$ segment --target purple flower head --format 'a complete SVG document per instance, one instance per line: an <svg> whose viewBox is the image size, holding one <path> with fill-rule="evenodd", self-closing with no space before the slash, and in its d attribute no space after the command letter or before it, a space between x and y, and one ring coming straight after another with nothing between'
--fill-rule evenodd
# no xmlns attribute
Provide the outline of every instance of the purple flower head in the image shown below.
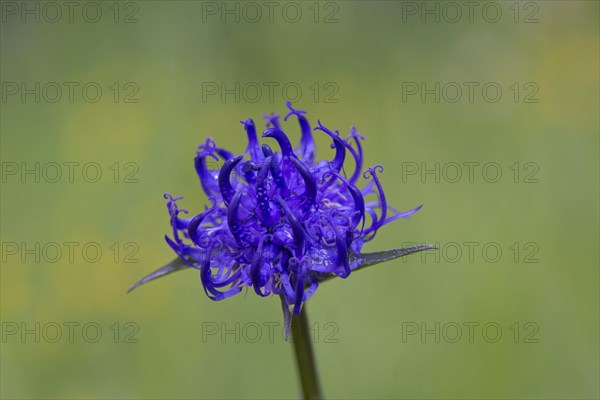
<svg viewBox="0 0 600 400"><path fill-rule="evenodd" d="M266 143L260 145L254 121L250 119L241 122L249 141L246 149L240 156L218 147L211 137L198 147L194 162L201 186L212 204L193 218L181 218L188 211L179 208L177 203L181 198L165 194L172 228L172 237L166 236L167 243L188 266L199 270L202 284L209 299L220 300L235 295L245 286L251 287L260 296L279 295L293 314L299 314L303 303L317 290L320 281L333 275L344 278L360 266L362 245L374 238L379 228L388 223L415 213L420 207L404 212L397 212L389 206L378 175L384 170L380 164L363 170L362 135L353 127L347 137L341 137L338 131L331 131L319 121L314 130L330 137L335 153L333 159L316 161L316 148L311 127L303 111L297 110L288 102L289 114L283 119L297 118L301 131L300 143L294 148L284 132L277 115L265 116L267 129L261 134ZM356 185L361 175L368 180L362 190ZM210 168L217 162L222 163L219 169ZM364 200L370 194L373 200Z"/></svg>

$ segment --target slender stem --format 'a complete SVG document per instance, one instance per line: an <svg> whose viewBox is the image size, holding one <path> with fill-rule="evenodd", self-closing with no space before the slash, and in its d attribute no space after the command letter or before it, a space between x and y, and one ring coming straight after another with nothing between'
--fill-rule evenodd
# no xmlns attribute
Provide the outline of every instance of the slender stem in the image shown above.
<svg viewBox="0 0 600 400"><path fill-rule="evenodd" d="M311 337L308 326L308 321L306 311L306 304L304 304L300 314L293 316L291 326L294 350L302 390L304 399L321 399L323 398L317 372Z"/></svg>

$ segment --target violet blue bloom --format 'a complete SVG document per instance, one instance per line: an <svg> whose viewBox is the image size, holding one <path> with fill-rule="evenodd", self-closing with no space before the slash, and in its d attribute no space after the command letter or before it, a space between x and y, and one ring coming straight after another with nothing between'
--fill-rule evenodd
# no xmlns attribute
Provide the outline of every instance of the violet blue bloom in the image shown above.
<svg viewBox="0 0 600 400"><path fill-rule="evenodd" d="M298 314L304 302L314 294L323 279L333 276L345 278L361 265L361 249L365 243L373 239L379 228L397 219L407 217L419 210L421 206L405 212L398 212L389 206L378 175L384 170L380 164L363 170L362 135L353 127L346 138L324 126L320 121L314 130L330 137L335 153L334 159L317 161L313 131L303 111L294 109L288 101L289 114L283 120L296 119L300 126L301 136L299 144L295 149L281 127L278 115L265 116L267 129L261 135L272 145L259 143L255 124L252 119L241 121L249 142L246 149L240 156L218 147L212 138L208 138L198 149L194 162L201 186L212 204L193 218L181 218L188 211L177 207L181 198L165 194L172 228L172 237L166 236L167 243L188 266L199 270L202 284L207 295L213 300L221 300L239 293L245 285L252 288L260 296L279 295L291 314ZM368 180L362 188L357 187L360 176ZM210 168L216 162L222 163L220 169Z"/></svg>

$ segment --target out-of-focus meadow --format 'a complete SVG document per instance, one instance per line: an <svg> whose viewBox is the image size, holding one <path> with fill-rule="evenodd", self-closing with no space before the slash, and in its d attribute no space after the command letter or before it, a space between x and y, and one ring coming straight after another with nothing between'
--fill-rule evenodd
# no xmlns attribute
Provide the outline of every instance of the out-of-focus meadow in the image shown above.
<svg viewBox="0 0 600 400"><path fill-rule="evenodd" d="M424 203L420 213L384 227L365 250L374 251L423 242L438 244L441 251L395 261L322 285L307 305L315 336L315 348L325 394L330 398L598 398L599 352L599 77L599 4L592 1L476 2L472 9L462 3L361 1L272 3L134 1L79 3L71 9L60 2L2 2L1 49L2 264L1 269L1 397L6 399L289 398L299 397L291 345L282 340L282 315L277 298L260 299L252 290L216 304L206 297L196 271L183 271L126 294L126 289L136 280L174 257L163 236L171 232L163 192L185 196L180 205L197 213L207 204L192 166L196 146L212 135L220 146L241 153L246 139L239 121L251 117L263 128L263 113L286 113L285 99L293 99L315 125L317 119L346 135L353 124L367 137L363 142L367 163L386 166L381 178L390 204L403 211ZM324 159L334 155L325 137L317 134ZM295 141L300 129L292 118L283 125Z"/></svg>

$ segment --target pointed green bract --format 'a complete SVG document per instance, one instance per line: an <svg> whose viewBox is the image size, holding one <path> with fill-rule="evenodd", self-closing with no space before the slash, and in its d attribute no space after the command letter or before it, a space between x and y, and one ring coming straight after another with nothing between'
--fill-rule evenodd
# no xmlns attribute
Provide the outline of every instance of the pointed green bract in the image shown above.
<svg viewBox="0 0 600 400"><path fill-rule="evenodd" d="M384 251L369 253L365 253L358 255L353 255L354 259L360 259L359 267L352 270L353 273L371 266L396 259L408 255L426 250L437 250L436 246L426 244L412 247L388 250ZM321 283L336 277L335 275L327 275L318 282Z"/></svg>
<svg viewBox="0 0 600 400"><path fill-rule="evenodd" d="M355 259L360 259L359 267L355 268L352 272L359 270L381 263L393 260L407 255L426 250L436 250L437 248L432 245L421 245L413 247L389 250L385 251L361 254L352 256ZM128 289L128 293L134 289L148 282L180 270L191 268L181 258L177 258L166 265L141 279ZM336 275L330 274L319 280L319 284L336 277Z"/></svg>
<svg viewBox="0 0 600 400"><path fill-rule="evenodd" d="M190 268L182 259L178 257L166 265L158 269L152 273L146 276L138 281L128 289L127 293L144 284L155 279L162 277L171 273L177 271L188 268Z"/></svg>

